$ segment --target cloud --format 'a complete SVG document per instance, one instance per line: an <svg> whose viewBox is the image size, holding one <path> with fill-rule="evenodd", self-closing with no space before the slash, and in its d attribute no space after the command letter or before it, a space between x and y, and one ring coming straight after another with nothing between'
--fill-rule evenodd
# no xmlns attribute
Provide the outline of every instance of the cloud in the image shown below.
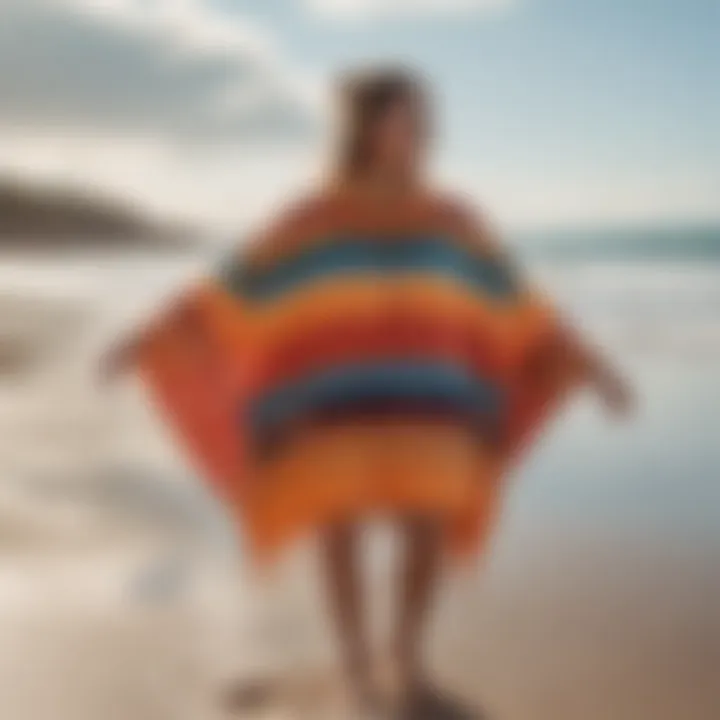
<svg viewBox="0 0 720 720"><path fill-rule="evenodd" d="M220 223L244 222L260 214L291 186L312 171L313 147L322 134L323 100L320 84L287 58L269 33L243 15L222 13L203 0L0 0L0 175L10 174L33 182L67 185L119 197L157 214Z"/></svg>
<svg viewBox="0 0 720 720"><path fill-rule="evenodd" d="M163 138L192 143L254 142L263 139L296 139L310 132L316 120L316 101L311 84L295 72L266 33L246 19L218 13L197 0L1 0L0 17L0 126L21 128L29 132L66 130Z"/></svg>
<svg viewBox="0 0 720 720"><path fill-rule="evenodd" d="M487 12L496 11L513 5L515 0L304 0L306 7L320 16L330 19L344 21L353 21L394 17L401 17L476 12Z"/></svg>

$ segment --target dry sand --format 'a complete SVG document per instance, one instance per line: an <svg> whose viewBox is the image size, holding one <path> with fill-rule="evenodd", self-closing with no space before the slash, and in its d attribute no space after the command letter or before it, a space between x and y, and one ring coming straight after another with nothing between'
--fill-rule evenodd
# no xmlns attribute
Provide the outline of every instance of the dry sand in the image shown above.
<svg viewBox="0 0 720 720"><path fill-rule="evenodd" d="M102 397L87 381L86 368L59 361L38 370L4 375L0 397L0 648L0 717L9 720L207 720L231 716L222 705L223 691L234 681L270 680L272 693L257 708L234 717L277 719L343 717L332 669L333 656L309 550L301 549L269 577L253 582L229 548L225 534L135 390L123 389ZM439 678L459 695L484 708L489 720L716 720L720 715L720 578L711 572L717 556L681 542L663 543L637 532L551 525L542 521L519 525L509 518L483 568L472 569L449 582L432 634L432 658ZM391 566L381 537L373 553L371 593L379 614L387 608Z"/></svg>

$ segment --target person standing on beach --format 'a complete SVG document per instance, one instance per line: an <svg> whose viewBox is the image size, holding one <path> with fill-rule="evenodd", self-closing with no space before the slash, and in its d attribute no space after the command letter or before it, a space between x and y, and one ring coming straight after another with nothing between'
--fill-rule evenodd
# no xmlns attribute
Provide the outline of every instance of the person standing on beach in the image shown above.
<svg viewBox="0 0 720 720"><path fill-rule="evenodd" d="M580 384L591 384L611 409L622 413L629 406L629 390L617 373L560 320L548 301L521 279L481 214L431 185L426 161L432 135L429 95L422 80L404 68L353 73L340 82L342 129L331 180L276 215L265 229L134 339L109 353L105 366L111 374L135 364L190 450L237 514L249 549L258 562L267 562L300 535L312 530L319 535L327 590L354 705L366 718L381 707L364 630L358 542L364 521L379 515L396 524L404 538L404 563L397 576L400 609L391 643L400 701L396 711L401 718L420 718L438 696L424 666L423 633L437 585L452 557L472 557L483 551L496 519L508 470L551 412Z"/></svg>

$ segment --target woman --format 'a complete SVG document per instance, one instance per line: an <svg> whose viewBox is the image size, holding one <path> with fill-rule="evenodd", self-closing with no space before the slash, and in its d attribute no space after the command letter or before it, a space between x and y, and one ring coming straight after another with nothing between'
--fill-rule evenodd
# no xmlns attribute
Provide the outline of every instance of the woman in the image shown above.
<svg viewBox="0 0 720 720"><path fill-rule="evenodd" d="M378 513L396 522L405 539L404 565L399 575L399 615L392 644L405 717L415 717L429 697L422 652L422 630L446 555L480 552L496 514L506 469L546 414L580 382L589 382L611 408L621 412L628 403L628 390L615 373L561 324L547 303L522 283L508 265L485 222L459 202L433 189L424 172L431 129L427 99L420 80L403 71L383 71L350 77L342 83L343 129L333 181L279 215L248 247L199 288L188 293L137 340L109 356L112 371L136 362L188 446L242 517L242 528L257 557L268 557L305 530L316 529L321 537L328 596L334 612L347 675L359 706L373 706L377 695L364 633L357 552L358 523Z"/></svg>

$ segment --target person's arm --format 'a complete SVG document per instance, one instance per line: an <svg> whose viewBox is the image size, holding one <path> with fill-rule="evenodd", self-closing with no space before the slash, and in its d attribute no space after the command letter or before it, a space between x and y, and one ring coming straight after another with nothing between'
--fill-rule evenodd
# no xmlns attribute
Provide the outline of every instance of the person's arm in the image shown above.
<svg viewBox="0 0 720 720"><path fill-rule="evenodd" d="M575 353L586 379L589 384L597 393L608 409L616 415L625 415L632 409L633 401L633 394L630 385L618 369L596 348L589 345L575 330L568 328L565 330L569 351Z"/></svg>
<svg viewBox="0 0 720 720"><path fill-rule="evenodd" d="M609 410L618 415L623 415L629 412L633 403L632 389L619 370L600 351L585 340L576 329L561 320L559 329L564 342L566 352L572 353L580 372L585 380L598 394ZM525 291L535 295L534 290L527 285L524 274L518 269L514 260L508 252L494 224L483 216L468 220L466 214L465 225L478 241L497 257L501 258L511 283L525 287Z"/></svg>
<svg viewBox="0 0 720 720"><path fill-rule="evenodd" d="M127 372L132 371L149 339L153 337L159 326L181 318L190 327L202 332L202 321L193 323L194 313L198 307L197 301L205 286L206 277L198 282L197 286L179 294L158 312L157 316L132 333L124 337L114 344L102 355L99 365L99 377L105 381L112 381ZM227 290L229 296L236 300L242 296L243 269L263 252L271 252L274 244L282 241L302 217L302 213L309 214L308 208L312 209L312 203L300 202L271 220L251 235L247 242L235 247L225 256L221 258L217 266L210 274L211 280Z"/></svg>

